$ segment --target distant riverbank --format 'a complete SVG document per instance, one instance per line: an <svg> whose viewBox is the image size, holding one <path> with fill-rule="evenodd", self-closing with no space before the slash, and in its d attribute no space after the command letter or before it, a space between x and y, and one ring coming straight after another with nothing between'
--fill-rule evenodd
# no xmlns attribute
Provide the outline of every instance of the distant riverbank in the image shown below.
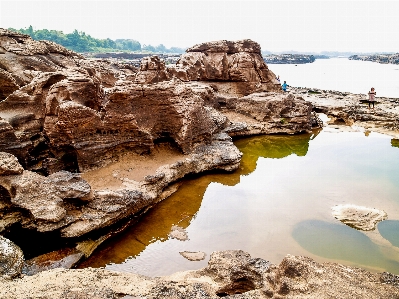
<svg viewBox="0 0 399 299"><path fill-rule="evenodd" d="M353 55L349 57L349 60L357 60L368 61L377 62L383 64L394 64L398 65L399 63L399 53L394 53L396 54L384 54L364 55Z"/></svg>
<svg viewBox="0 0 399 299"><path fill-rule="evenodd" d="M374 87L377 93L377 97L388 97L399 98L399 66L391 64L380 64L369 61L351 60L344 58L332 58L328 59L317 59L312 63L294 65L292 64L268 64L269 69L273 71L276 76L280 75L281 82L286 81L288 85L298 87L317 88L325 90L334 90L343 92L347 92L366 95L370 88Z"/></svg>

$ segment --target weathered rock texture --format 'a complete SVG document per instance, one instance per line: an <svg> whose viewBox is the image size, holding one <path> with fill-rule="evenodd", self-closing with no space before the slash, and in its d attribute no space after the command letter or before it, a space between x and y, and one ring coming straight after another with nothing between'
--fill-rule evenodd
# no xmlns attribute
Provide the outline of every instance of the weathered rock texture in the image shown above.
<svg viewBox="0 0 399 299"><path fill-rule="evenodd" d="M176 273L170 276L157 278L151 278L134 274L120 273L99 269L90 268L81 270L74 270L56 269L42 272L33 276L26 276L20 279L8 280L0 279L0 297L5 298L72 298L157 298L218 298L222 297L231 298L294 298L298 299L313 298L363 298L378 299L383 298L390 299L399 298L399 289L395 284L398 280L397 276L388 273L374 274L358 268L348 267L334 263L319 264L309 258L298 256L287 255L279 265L274 265L264 260L257 258L252 258L248 253L241 251L223 251L212 253L208 266L199 270Z"/></svg>
<svg viewBox="0 0 399 299"><path fill-rule="evenodd" d="M272 134L276 133L291 134L310 131L312 128L312 105L301 97L290 94L288 95L260 93L255 93L244 97L238 98L219 97L216 106L223 107L223 111L230 121L225 130L230 136L235 136L263 134Z"/></svg>
<svg viewBox="0 0 399 299"><path fill-rule="evenodd" d="M175 66L169 68L170 72L182 80L199 81L214 81L220 90L223 90L241 95L246 95L258 90L277 91L282 89L279 83L275 78L275 75L269 70L263 59L261 52L260 45L252 40L230 41L224 40L199 44L187 49Z"/></svg>

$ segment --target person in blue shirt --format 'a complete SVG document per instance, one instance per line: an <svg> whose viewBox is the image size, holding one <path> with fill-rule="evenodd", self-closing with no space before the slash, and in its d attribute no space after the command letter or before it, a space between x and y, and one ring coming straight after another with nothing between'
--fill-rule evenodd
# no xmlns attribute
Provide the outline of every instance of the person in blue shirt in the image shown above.
<svg viewBox="0 0 399 299"><path fill-rule="evenodd" d="M285 93L287 90L288 85L287 84L285 80L284 83L282 85L282 89Z"/></svg>

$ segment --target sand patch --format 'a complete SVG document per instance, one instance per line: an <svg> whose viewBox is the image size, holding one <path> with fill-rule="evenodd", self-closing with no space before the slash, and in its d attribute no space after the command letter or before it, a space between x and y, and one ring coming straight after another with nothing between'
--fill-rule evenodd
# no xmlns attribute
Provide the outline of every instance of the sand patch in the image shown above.
<svg viewBox="0 0 399 299"><path fill-rule="evenodd" d="M101 189L115 190L125 188L124 181L142 181L146 175L153 175L160 166L172 164L185 158L186 156L168 144L161 144L156 146L150 155L140 155L133 153L128 153L120 157L118 161L96 170L92 170L81 174L82 178L86 180L94 190L103 190Z"/></svg>

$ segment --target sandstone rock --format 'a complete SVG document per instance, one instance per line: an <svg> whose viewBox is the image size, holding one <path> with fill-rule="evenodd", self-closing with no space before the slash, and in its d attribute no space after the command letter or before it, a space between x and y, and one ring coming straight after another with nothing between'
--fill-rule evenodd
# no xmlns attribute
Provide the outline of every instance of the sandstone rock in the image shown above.
<svg viewBox="0 0 399 299"><path fill-rule="evenodd" d="M29 211L35 220L39 221L58 222L63 220L66 215L66 211L63 203L63 199L68 198L81 198L85 200L89 199L91 192L91 188L79 175L66 172L55 173L47 178L30 171L26 171L18 175L4 176L0 177L0 185L5 195L9 197L10 203L16 207Z"/></svg>
<svg viewBox="0 0 399 299"><path fill-rule="evenodd" d="M13 92L18 89L19 89L19 85L17 84L15 79L11 76L11 74L6 71L2 69L0 69L0 100L4 99Z"/></svg>
<svg viewBox="0 0 399 299"><path fill-rule="evenodd" d="M281 90L281 86L275 79L275 75L269 70L262 57L259 44L250 40L243 40L234 42L224 40L222 41L210 42L197 45L191 48L187 49L186 53L181 56L175 67L171 68L171 73L184 81L188 80L193 81L232 81L240 84L232 84L239 87L235 90L240 94L248 94L263 86L263 90L276 91ZM182 71L185 70L186 74Z"/></svg>
<svg viewBox="0 0 399 299"><path fill-rule="evenodd" d="M212 253L207 267L202 270L199 270L198 272L211 278L218 283L218 289L215 294L220 297L229 295L246 293L253 290L262 288L264 283L263 280L263 274L268 270L270 263L261 259L252 259L248 253L240 250L228 250Z"/></svg>
<svg viewBox="0 0 399 299"><path fill-rule="evenodd" d="M84 200L90 200L92 196L91 192L91 188L89 184L84 180L80 176L80 175L75 173L71 173L67 171L61 171L50 175L43 180L44 184L53 185L55 190L58 191L59 196L63 198L78 198Z"/></svg>
<svg viewBox="0 0 399 299"><path fill-rule="evenodd" d="M5 238L0 235L0 276L10 277L14 277L20 275L22 270L22 267L24 263L24 258L22 250L15 244L9 240Z"/></svg>
<svg viewBox="0 0 399 299"><path fill-rule="evenodd" d="M169 80L170 76L165 67L165 62L157 56L151 56L145 57L141 60L140 70L136 73L135 83L144 84L158 83L159 82Z"/></svg>
<svg viewBox="0 0 399 299"><path fill-rule="evenodd" d="M0 152L0 176L5 175L9 175L20 174L22 173L24 169L23 168L19 163L16 157L11 154L3 152Z"/></svg>
<svg viewBox="0 0 399 299"><path fill-rule="evenodd" d="M230 121L230 123L225 130L230 136L282 133L294 134L311 130L312 126L311 116L312 106L302 98L289 95L289 96L264 93L255 93L248 96L237 98L229 98L219 99L220 103L223 103L224 113Z"/></svg>
<svg viewBox="0 0 399 299"><path fill-rule="evenodd" d="M337 205L332 208L332 214L335 218L348 225L357 229L367 231L375 229L377 223L388 218L386 212L377 209L347 204L345 205Z"/></svg>

